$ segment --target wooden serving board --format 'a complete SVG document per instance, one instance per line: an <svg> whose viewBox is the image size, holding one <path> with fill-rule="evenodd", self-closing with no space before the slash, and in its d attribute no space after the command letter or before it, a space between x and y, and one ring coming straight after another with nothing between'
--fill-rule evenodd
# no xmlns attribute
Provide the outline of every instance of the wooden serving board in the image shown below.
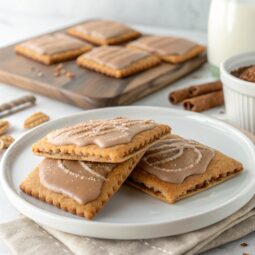
<svg viewBox="0 0 255 255"><path fill-rule="evenodd" d="M117 105L126 105L131 103L166 86L183 77L196 69L206 62L206 55L200 56L181 65L173 65L165 63L138 74L122 79L116 79L91 71L78 67L74 61L69 61L64 63L64 68L69 71L75 74L75 78L71 79L63 75L59 77L54 77L54 69L56 65L47 66L21 56L16 55L14 51L14 44L13 45L0 49L0 81L15 86L29 90L67 103L72 104L85 109ZM41 72L43 76L39 77L37 72ZM66 28L57 31L64 32Z"/></svg>

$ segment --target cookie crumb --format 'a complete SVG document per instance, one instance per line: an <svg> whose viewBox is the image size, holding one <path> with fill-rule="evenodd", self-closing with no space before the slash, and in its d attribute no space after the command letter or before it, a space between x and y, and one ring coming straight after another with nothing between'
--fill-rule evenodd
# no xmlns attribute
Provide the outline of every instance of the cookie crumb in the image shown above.
<svg viewBox="0 0 255 255"><path fill-rule="evenodd" d="M62 64L58 64L54 69L53 75L56 77L62 76L63 75L72 79L73 78L75 77L75 74L69 71L68 71L65 69L63 64L61 63Z"/></svg>
<svg viewBox="0 0 255 255"><path fill-rule="evenodd" d="M59 77L60 75L60 71L55 71L54 74L55 77Z"/></svg>
<svg viewBox="0 0 255 255"><path fill-rule="evenodd" d="M245 243L241 243L240 246L243 247L247 247L248 245L248 244L244 242Z"/></svg>
<svg viewBox="0 0 255 255"><path fill-rule="evenodd" d="M61 75L65 75L66 74L66 70L65 69L61 69L60 72Z"/></svg>
<svg viewBox="0 0 255 255"><path fill-rule="evenodd" d="M61 71L59 70L63 69L64 65L61 63L62 64L58 64L55 69L57 71Z"/></svg>
<svg viewBox="0 0 255 255"><path fill-rule="evenodd" d="M39 71L37 74L38 77L43 77L45 75L43 73Z"/></svg>
<svg viewBox="0 0 255 255"><path fill-rule="evenodd" d="M65 75L66 77L73 78L75 77L75 74L68 71L65 73Z"/></svg>

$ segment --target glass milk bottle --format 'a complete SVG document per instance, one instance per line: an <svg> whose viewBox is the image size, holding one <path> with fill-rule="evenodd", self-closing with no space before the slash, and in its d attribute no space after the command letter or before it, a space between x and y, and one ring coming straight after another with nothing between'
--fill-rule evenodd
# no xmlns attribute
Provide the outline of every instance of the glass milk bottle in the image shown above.
<svg viewBox="0 0 255 255"><path fill-rule="evenodd" d="M251 51L255 51L255 0L212 0L210 9L208 25L208 60L211 66L212 72L215 76L219 76L219 67L221 62L230 57L239 53Z"/></svg>

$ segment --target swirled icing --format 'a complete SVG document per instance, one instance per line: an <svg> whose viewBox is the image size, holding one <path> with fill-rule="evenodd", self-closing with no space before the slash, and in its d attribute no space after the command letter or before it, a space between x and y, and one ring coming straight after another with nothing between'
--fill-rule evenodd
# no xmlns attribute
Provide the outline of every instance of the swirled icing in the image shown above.
<svg viewBox="0 0 255 255"><path fill-rule="evenodd" d="M139 164L140 168L164 181L172 183L181 183L189 176L197 174L201 174L205 172L210 162L213 158L215 154L214 150L199 143L192 140L187 140L176 136L172 136L169 138L161 141L153 146L148 150L143 158Z"/></svg>

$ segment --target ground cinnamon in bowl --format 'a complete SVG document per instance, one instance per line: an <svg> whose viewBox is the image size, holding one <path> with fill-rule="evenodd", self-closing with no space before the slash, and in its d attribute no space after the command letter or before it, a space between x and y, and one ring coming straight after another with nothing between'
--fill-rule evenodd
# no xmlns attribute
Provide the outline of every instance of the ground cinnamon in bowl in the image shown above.
<svg viewBox="0 0 255 255"><path fill-rule="evenodd" d="M231 71L231 74L238 78L246 81L253 82L255 83L255 65L250 65L252 66L241 67L235 70Z"/></svg>

